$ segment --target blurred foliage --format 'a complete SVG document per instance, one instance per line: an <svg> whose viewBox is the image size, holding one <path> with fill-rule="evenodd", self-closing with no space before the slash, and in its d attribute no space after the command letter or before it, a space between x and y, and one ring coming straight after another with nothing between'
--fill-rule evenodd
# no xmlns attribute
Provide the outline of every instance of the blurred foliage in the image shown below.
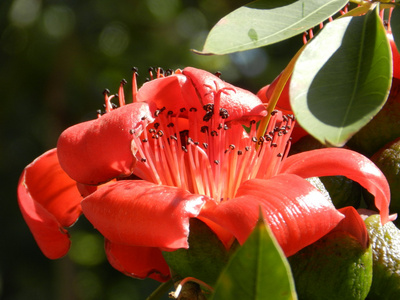
<svg viewBox="0 0 400 300"><path fill-rule="evenodd" d="M66 258L51 262L40 252L20 214L16 199L16 188L19 176L25 166L42 153L56 145L58 135L67 127L75 123L96 117L96 110L102 107L102 90L107 87L115 94L122 78L130 79L133 65L139 68L139 83L143 83L148 75L148 67L154 66L166 68L183 68L188 65L214 72L221 71L223 79L255 92L278 75L301 45L301 36L269 47L225 56L200 56L193 53L189 49L201 49L208 32L219 19L234 9L248 2L243 0L85 0L1 0L0 5L0 89L1 93L0 118L0 173L1 179L0 206L0 299L58 300L87 299L145 299L159 283L151 280L142 281L129 278L114 270L106 261L101 238L87 221L81 218L72 232L72 249ZM125 90L129 95L129 84Z"/></svg>

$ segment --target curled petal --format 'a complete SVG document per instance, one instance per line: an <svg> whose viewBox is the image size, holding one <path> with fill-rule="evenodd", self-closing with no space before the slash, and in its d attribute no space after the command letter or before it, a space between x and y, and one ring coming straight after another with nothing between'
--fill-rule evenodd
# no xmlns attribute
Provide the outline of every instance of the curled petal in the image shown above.
<svg viewBox="0 0 400 300"><path fill-rule="evenodd" d="M343 175L359 183L371 193L375 198L375 206L379 209L382 222L384 225L389 219L390 188L385 177L378 167L366 157L356 152L350 150L338 148L327 148L303 152L289 157L285 160L281 170L282 173L295 174L304 178L337 175Z"/></svg>
<svg viewBox="0 0 400 300"><path fill-rule="evenodd" d="M364 222L360 215L354 207L348 206L350 207L345 207L338 210L346 217L331 231L342 231L346 232L350 234L357 239L364 248L367 248L369 244L369 236Z"/></svg>
<svg viewBox="0 0 400 300"><path fill-rule="evenodd" d="M108 260L113 267L124 274L132 277L141 279L150 278L163 282L164 282L170 279L170 273L169 268L162 255L161 250L157 248L139 247L113 243L106 239L105 242L105 248Z"/></svg>
<svg viewBox="0 0 400 300"><path fill-rule="evenodd" d="M255 179L244 182L239 189L235 198L215 206L210 203L205 206L200 216L209 219L230 231L236 237L240 243L244 243L256 224L260 206L262 207L264 216L280 245L287 256L291 255L322 237L335 227L343 217L323 195L307 181L297 176L288 174L277 176L267 180Z"/></svg>
<svg viewBox="0 0 400 300"><path fill-rule="evenodd" d="M81 213L80 202L82 198L76 186L76 182L71 179L61 168L58 162L56 149L52 149L39 157L26 167L20 178L18 186L18 203L23 216L41 250L48 258L55 259L63 256L68 252L70 245L69 237L67 232L63 227L71 226L77 219Z"/></svg>
<svg viewBox="0 0 400 300"><path fill-rule="evenodd" d="M96 185L117 177L129 176L136 162L131 149L132 134L131 130L136 130L136 134L140 134L143 129L143 120L153 121L149 106L145 103L132 103L124 106L107 113L98 119L81 123L68 128L61 135L57 144L60 164L70 177L81 183Z"/></svg>
<svg viewBox="0 0 400 300"><path fill-rule="evenodd" d="M189 233L189 219L198 215L205 201L202 196L191 194L183 189L155 184L143 181L119 181L103 187L83 200L82 207L86 217L104 236L112 242L134 246L158 247L172 250L180 248L188 248L187 238Z"/></svg>

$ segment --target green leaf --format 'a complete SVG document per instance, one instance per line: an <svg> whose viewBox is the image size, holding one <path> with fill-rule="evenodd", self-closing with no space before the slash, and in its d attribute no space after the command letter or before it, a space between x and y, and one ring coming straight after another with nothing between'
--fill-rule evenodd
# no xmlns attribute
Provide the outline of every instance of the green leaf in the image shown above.
<svg viewBox="0 0 400 300"><path fill-rule="evenodd" d="M324 21L329 17L339 11L348 1L346 0L279 0L258 0L250 3L235 10L223 18L213 27L208 36L201 54L225 54L252 49L275 43L284 40L301 33L318 24Z"/></svg>
<svg viewBox="0 0 400 300"><path fill-rule="evenodd" d="M291 81L290 91L291 103L292 108L300 125L323 144L337 146L343 146L348 139L371 120L379 111L386 101L391 83L391 52L384 27L378 15L378 10L374 9L363 16L340 18L326 25L323 29L304 49L295 65Z"/></svg>
<svg viewBox="0 0 400 300"><path fill-rule="evenodd" d="M283 253L269 228L260 216L258 223L246 242L237 251L232 257L225 269L220 276L217 282L214 294L211 299L245 299L249 300L264 299L272 299L276 300L283 299L298 299L295 291L294 284L289 265Z"/></svg>
<svg viewBox="0 0 400 300"><path fill-rule="evenodd" d="M393 9L392 14L390 20L390 25L392 32L393 36L397 49L400 49L400 8L399 6L395 6L394 11Z"/></svg>

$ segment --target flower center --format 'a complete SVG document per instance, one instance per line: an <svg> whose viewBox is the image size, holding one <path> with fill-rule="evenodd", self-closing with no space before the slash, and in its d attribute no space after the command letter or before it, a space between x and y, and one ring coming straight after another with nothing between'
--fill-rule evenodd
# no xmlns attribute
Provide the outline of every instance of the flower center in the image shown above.
<svg viewBox="0 0 400 300"><path fill-rule="evenodd" d="M208 196L217 201L224 201L234 198L239 187L244 181L255 178L269 178L279 173L281 163L287 156L290 146L290 136L294 122L293 115L283 115L278 111L273 111L266 131L263 135L257 136L256 121L227 121L230 112L220 106L220 97L222 93L231 93L230 89L223 88L214 92L214 104L205 104L201 110L194 108L188 109L182 108L177 111L168 111L165 107L158 109L154 112L154 122L143 118L136 130L130 130L133 138L131 147L133 155L138 160L132 173L144 180L158 184L179 187L194 193ZM120 88L120 97L123 92Z"/></svg>
<svg viewBox="0 0 400 300"><path fill-rule="evenodd" d="M241 124L224 123L227 112L221 107L219 115L214 113L214 105L210 104L203 107L204 111L200 112L195 109L190 109L187 118L183 119L178 116L186 110L183 109L178 113L161 109L155 112L156 122L148 124L147 120L143 120L144 132L139 136L133 132L132 150L138 161L134 170L134 174L145 180L160 184L179 187L187 190L193 193L206 195L218 201L223 201L233 198L242 182L254 178L270 178L279 172L281 162L287 155L289 148L290 133L293 121L292 117L282 116L277 112L273 113L267 133L260 137L256 137L256 121L249 122L249 134ZM199 113L202 117L202 122L199 121Z"/></svg>

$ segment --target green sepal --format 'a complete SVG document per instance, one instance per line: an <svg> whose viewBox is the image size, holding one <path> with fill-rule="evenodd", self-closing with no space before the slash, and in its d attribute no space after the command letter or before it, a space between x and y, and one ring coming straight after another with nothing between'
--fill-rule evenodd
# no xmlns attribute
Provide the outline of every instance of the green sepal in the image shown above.
<svg viewBox="0 0 400 300"><path fill-rule="evenodd" d="M288 262L284 254L268 226L260 215L260 217L252 233L246 241L232 256L226 267L219 277L213 294L210 299L238 299L255 300L267 299L282 300L297 299L293 280Z"/></svg>
<svg viewBox="0 0 400 300"><path fill-rule="evenodd" d="M366 249L352 236L340 231L330 233L316 242L288 258L290 263L295 281L296 289L300 299L319 300L346 300L365 299L369 291L372 281L372 250L371 245Z"/></svg>

